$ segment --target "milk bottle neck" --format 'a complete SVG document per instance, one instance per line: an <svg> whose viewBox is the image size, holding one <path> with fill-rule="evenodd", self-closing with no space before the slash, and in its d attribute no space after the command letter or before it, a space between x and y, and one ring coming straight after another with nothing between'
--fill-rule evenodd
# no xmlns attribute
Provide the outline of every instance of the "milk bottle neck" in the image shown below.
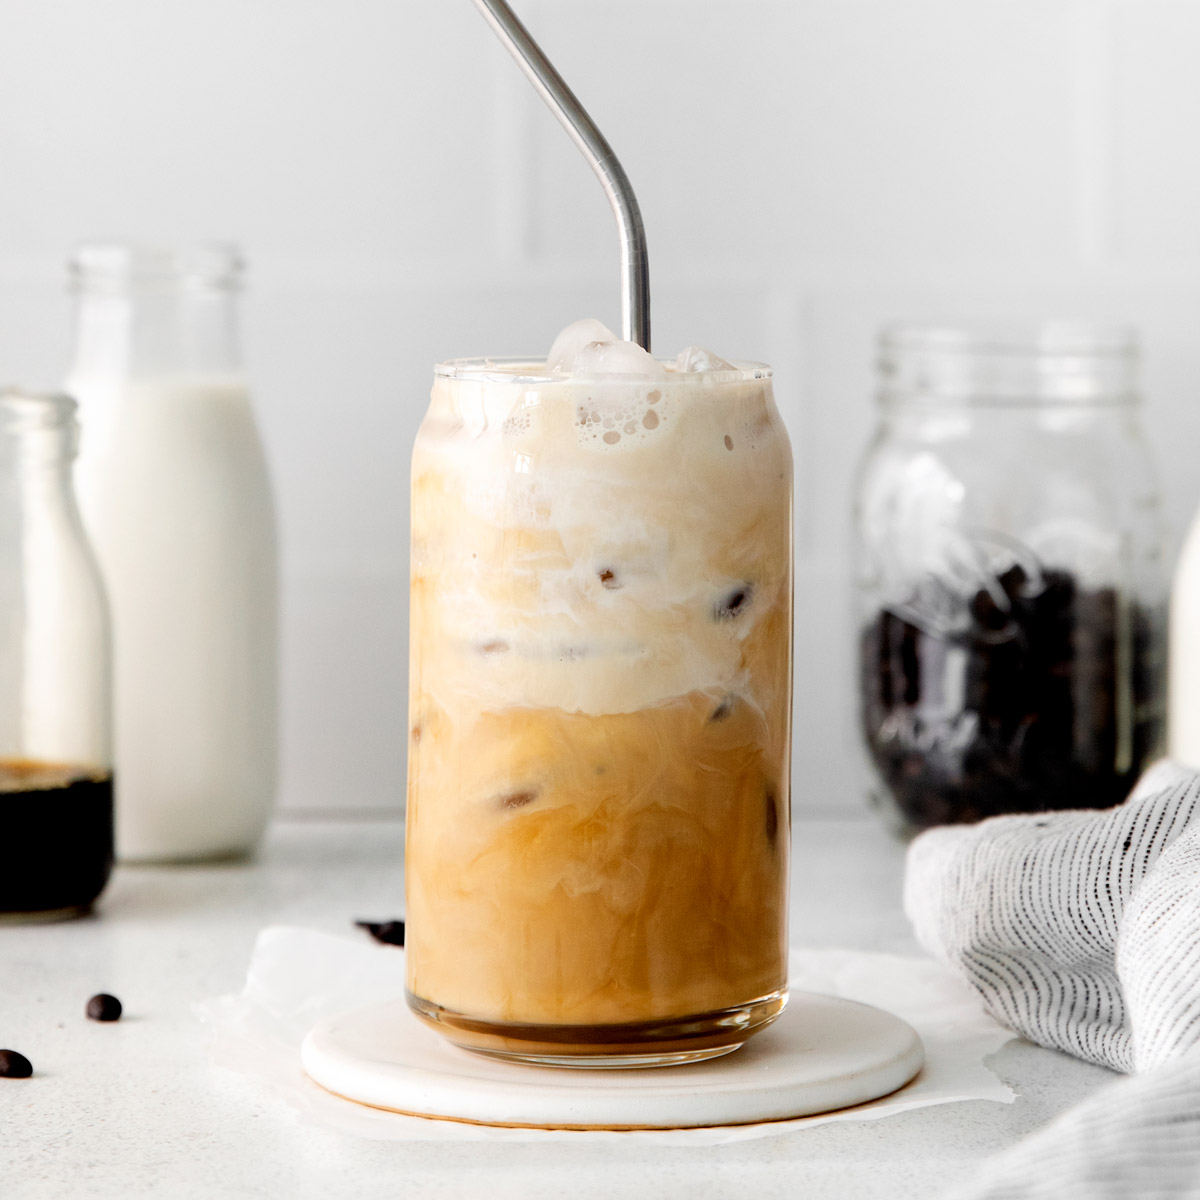
<svg viewBox="0 0 1200 1200"><path fill-rule="evenodd" d="M75 403L66 396L39 396L3 390L0 394L0 481L3 485L0 505L11 511L35 509L43 511L60 510L74 517L75 507L71 482L78 441L78 428L75 418Z"/></svg>
<svg viewBox="0 0 1200 1200"><path fill-rule="evenodd" d="M242 263L232 247L204 247L179 251L117 246L83 247L71 264L77 299L72 376L93 379L238 376L242 368L236 305Z"/></svg>

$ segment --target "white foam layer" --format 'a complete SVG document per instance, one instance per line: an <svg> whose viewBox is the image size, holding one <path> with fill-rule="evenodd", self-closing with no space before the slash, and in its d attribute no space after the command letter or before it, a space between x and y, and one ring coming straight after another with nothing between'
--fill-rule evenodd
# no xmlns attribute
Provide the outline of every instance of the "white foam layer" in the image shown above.
<svg viewBox="0 0 1200 1200"><path fill-rule="evenodd" d="M744 650L764 621L779 620L789 597L791 459L765 369L718 368L683 373L665 365L658 376L539 376L531 363L439 374L413 458L414 615L424 622L422 676L443 707L481 709L523 704L597 713L628 712L698 690L733 691L755 702ZM718 616L722 604L742 589L747 594L735 617Z"/></svg>

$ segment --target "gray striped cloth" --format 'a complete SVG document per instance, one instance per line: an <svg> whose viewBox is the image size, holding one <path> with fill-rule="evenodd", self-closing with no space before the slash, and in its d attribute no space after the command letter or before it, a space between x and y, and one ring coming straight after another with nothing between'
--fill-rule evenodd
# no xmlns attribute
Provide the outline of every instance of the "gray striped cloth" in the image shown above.
<svg viewBox="0 0 1200 1200"><path fill-rule="evenodd" d="M916 839L909 850L904 905L922 945L964 975L993 1016L1027 1039L1133 1076L1116 1082L991 1162L966 1190L954 1194L964 1200L1144 1200L1200 1196L1200 774L1162 762L1145 775L1125 804L1116 809L998 817L973 826L935 828Z"/></svg>

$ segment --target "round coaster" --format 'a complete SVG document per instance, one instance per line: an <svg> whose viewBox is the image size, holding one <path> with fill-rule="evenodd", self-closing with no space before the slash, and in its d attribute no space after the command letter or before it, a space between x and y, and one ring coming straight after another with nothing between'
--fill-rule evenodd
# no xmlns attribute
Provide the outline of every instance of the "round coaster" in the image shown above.
<svg viewBox="0 0 1200 1200"><path fill-rule="evenodd" d="M369 1106L414 1115L492 1125L554 1128L653 1129L742 1124L793 1118L854 1106L894 1092L915 1077L925 1060L920 1038L907 1023L880 1009L832 996L794 991L778 1021L730 1055L696 1064L624 1071L544 1068L502 1062L456 1048L422 1025L402 1000L340 1014L320 1022L307 1034L300 1053L304 1069L315 1082L339 1096Z"/></svg>

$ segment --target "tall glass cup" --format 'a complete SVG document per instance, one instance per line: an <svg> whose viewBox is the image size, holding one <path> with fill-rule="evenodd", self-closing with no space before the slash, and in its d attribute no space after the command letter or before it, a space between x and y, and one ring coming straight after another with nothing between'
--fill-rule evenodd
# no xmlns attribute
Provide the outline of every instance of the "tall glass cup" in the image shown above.
<svg viewBox="0 0 1200 1200"><path fill-rule="evenodd" d="M765 366L638 375L560 375L531 362L464 360L440 364L413 456L409 784L407 828L408 1001L419 1015L460 1046L509 1059L572 1066L637 1066L694 1061L731 1051L775 1018L785 1005L791 670L791 453Z"/></svg>

